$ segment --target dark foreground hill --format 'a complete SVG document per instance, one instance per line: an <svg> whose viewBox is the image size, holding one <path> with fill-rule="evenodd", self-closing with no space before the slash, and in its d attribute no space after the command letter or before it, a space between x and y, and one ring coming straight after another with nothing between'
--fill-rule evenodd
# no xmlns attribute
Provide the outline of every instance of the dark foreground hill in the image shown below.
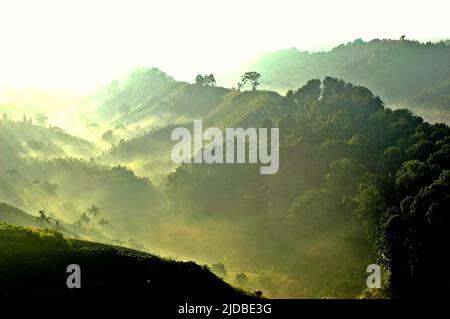
<svg viewBox="0 0 450 319"><path fill-rule="evenodd" d="M0 296L28 295L51 296L78 296L83 295L122 296L126 297L135 296L161 300L178 300L248 298L250 297L236 290L218 278L207 269L192 262L179 262L160 258L150 254L125 248L78 240L66 239L59 233L54 231L0 224ZM78 264L81 269L81 289L67 289L66 281L70 273L65 272L69 264Z"/></svg>

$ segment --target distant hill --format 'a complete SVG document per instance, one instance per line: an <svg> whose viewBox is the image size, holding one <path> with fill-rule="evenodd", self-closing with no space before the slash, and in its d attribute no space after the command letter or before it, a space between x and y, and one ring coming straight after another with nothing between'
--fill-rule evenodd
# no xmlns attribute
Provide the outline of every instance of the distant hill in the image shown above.
<svg viewBox="0 0 450 319"><path fill-rule="evenodd" d="M102 119L111 119L126 114L139 105L152 93L173 80L174 79L161 71L155 68L150 69L140 68L132 72L123 80L118 80L114 81L105 89L97 93L97 98L101 98L104 100L103 104L95 111L94 115Z"/></svg>
<svg viewBox="0 0 450 319"><path fill-rule="evenodd" d="M165 300L208 299L220 300L232 298L246 300L251 300L250 296L236 290L218 278L205 267L200 266L192 262L179 262L163 259L147 253L120 247L84 241L63 238L61 234L53 231L33 229L5 224L0 224L0 273L9 275L0 277L0 296L30 295L49 296L63 295L72 296L93 296L99 294L118 297L143 296L149 300ZM66 269L68 265L75 263L80 264L82 271L82 289L67 289L66 284L67 274Z"/></svg>
<svg viewBox="0 0 450 319"><path fill-rule="evenodd" d="M271 83L270 87L282 91L299 88L308 80L312 78L322 78L326 76L333 76L341 78L356 84L368 87L388 103L397 102L426 91L441 83L450 77L450 46L444 42L434 43L420 43L416 41L402 40L381 40L377 39L367 42L358 39L353 42L339 45L328 52L320 52L312 53L299 51L295 48L278 51L266 55L253 66L254 70L260 72L266 82ZM428 108L435 108L430 104Z"/></svg>
<svg viewBox="0 0 450 319"><path fill-rule="evenodd" d="M159 118L164 119L169 119L173 121L180 118L196 118L203 117L214 109L231 90L219 87L206 87L199 85L191 84L184 82L176 82L175 81L166 84L158 90L149 95L147 99L143 100L139 106L117 120L116 123L125 124L137 123L143 119Z"/></svg>
<svg viewBox="0 0 450 319"><path fill-rule="evenodd" d="M450 123L450 77L436 85L411 97L399 102L397 106L404 107L413 107L417 113L421 114L425 113L429 121Z"/></svg>
<svg viewBox="0 0 450 319"><path fill-rule="evenodd" d="M171 141L171 132L176 127L182 126L192 129L192 120L202 119L204 127L218 127L222 129L229 127L260 127L266 119L278 119L283 116L297 112L298 108L294 102L273 91L249 91L241 92L234 90L217 87L208 87L182 82L171 82L162 88L143 104L117 120L120 125L136 125L154 122L153 128L133 138L125 139L114 145L98 159L111 165L126 164L132 164L133 170L140 174L157 180L166 175L176 167L170 159L171 149L176 142ZM116 129L111 131L113 135L119 135L122 130Z"/></svg>
<svg viewBox="0 0 450 319"><path fill-rule="evenodd" d="M15 207L5 203L0 202L0 223L4 222L5 223L20 225L25 226L37 226L37 223L35 221L35 217Z"/></svg>
<svg viewBox="0 0 450 319"><path fill-rule="evenodd" d="M0 167L4 169L14 168L19 160L26 157L30 159L34 158L39 159L48 159L60 156L74 156L84 158L89 158L95 154L96 150L94 145L84 139L70 135L63 130L57 127L50 127L32 124L30 119L25 119L21 121L10 121L6 115L0 121Z"/></svg>
<svg viewBox="0 0 450 319"><path fill-rule="evenodd" d="M0 200L36 213L43 208L56 218L71 222L79 218L80 214L88 207L94 203L102 209L102 216L109 220L108 231L116 232L126 236L131 236L139 231L146 232L150 228L142 222L158 219L158 211L164 203L164 197L161 191L146 178L138 177L131 171L122 166L110 167L91 162L71 158L59 158L49 161L32 161L20 163L20 169L0 170ZM132 226L134 231L129 231Z"/></svg>

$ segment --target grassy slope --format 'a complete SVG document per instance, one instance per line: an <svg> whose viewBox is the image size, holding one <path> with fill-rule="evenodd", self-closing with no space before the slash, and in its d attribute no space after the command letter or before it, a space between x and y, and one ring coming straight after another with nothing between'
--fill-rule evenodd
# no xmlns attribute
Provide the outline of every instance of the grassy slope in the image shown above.
<svg viewBox="0 0 450 319"><path fill-rule="evenodd" d="M0 295L72 295L76 294L91 295L96 294L122 296L138 295L161 300L208 298L212 299L227 298L247 298L248 296L236 290L218 278L207 269L192 262L179 262L160 258L150 254L125 248L78 240L66 239L59 233L53 231L0 224ZM74 262L81 267L82 289L67 289L66 284L67 275L66 267Z"/></svg>

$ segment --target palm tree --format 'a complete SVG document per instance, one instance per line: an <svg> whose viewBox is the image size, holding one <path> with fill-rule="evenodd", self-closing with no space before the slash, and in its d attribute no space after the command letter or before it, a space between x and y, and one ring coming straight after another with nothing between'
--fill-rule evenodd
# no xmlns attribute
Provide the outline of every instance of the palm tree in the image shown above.
<svg viewBox="0 0 450 319"><path fill-rule="evenodd" d="M107 220L104 218L102 218L99 222L98 220L98 224L102 227L103 233L104 231L104 226L108 224L109 224L108 220Z"/></svg>
<svg viewBox="0 0 450 319"><path fill-rule="evenodd" d="M87 209L87 214L91 216L92 220L93 229L95 230L95 219L99 214L100 216L100 208L96 206L93 204L92 206Z"/></svg>
<svg viewBox="0 0 450 319"><path fill-rule="evenodd" d="M45 210L39 210L39 212L40 216L36 218L38 219L37 220L41 225L43 227L48 224L49 226L51 223L51 219L47 214Z"/></svg>
<svg viewBox="0 0 450 319"><path fill-rule="evenodd" d="M88 223L90 222L90 218L88 217L86 213L82 213L80 216L79 222L82 224L83 223Z"/></svg>

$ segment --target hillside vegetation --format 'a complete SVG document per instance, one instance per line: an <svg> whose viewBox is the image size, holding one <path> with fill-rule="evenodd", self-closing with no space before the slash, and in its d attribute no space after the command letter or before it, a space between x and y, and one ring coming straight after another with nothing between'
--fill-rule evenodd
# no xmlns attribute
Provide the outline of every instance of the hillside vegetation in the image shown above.
<svg viewBox="0 0 450 319"><path fill-rule="evenodd" d="M294 85L285 95L252 87L250 91L222 88L210 84L178 82L156 69L139 71L109 93L95 114L101 139L87 142L44 125L33 125L29 120L15 121L8 118L1 120L4 152L0 153L0 202L0 221L55 230L67 237L157 251L162 254L215 265L215 271L226 281L251 291L262 290L267 297L329 297L333 298L427 296L442 295L446 280L438 270L443 248L449 243L446 233L449 226L447 218L450 152L450 128L444 124L431 124L409 110L387 108L382 98L365 86L353 84L336 77L304 78L306 84ZM241 164L174 164L170 158L172 129L181 126L191 129L194 119L202 119L205 127L233 127L280 128L280 169L275 175L260 175L259 165ZM391 54L431 50L441 64L448 51L444 44L428 45L405 41L388 41L356 42L325 53L306 55L313 59L342 52L342 59L370 57L379 62L376 51L392 45ZM383 266L383 288L378 292L366 291L367 265L374 263ZM365 69L367 60L358 68L350 63L341 65L346 73L355 67L355 77L370 74L373 85L382 85L383 71L378 63L369 71ZM421 86L431 95L444 98L446 85L440 86L439 81L450 78L430 62L436 79ZM62 152L45 149L39 156L26 141L32 137L46 138L45 145L61 144ZM398 95L388 95L388 99L417 98L420 93L413 78L411 88L399 86ZM399 57L390 59L394 71L406 67ZM83 242L64 239L63 244L72 249ZM290 66L285 78L301 76ZM91 151L81 154L84 146ZM132 260L133 267L142 268Z"/></svg>
<svg viewBox="0 0 450 319"><path fill-rule="evenodd" d="M383 263L389 275L385 283L391 290L392 296L401 296L429 291L438 294L441 284L434 280L433 262L439 255L439 247L446 243L445 230L448 226L445 209L448 195L444 190L448 187L449 137L450 130L445 124L430 125L406 109L393 110L384 107L384 103L367 88L350 84L338 79L327 77L322 81L311 81L290 98L298 108L296 114L283 117L272 125L281 128L280 170L276 175L261 176L256 166L184 164L168 177L167 190L174 212L189 219L192 224L211 227L212 221L220 220L238 233L241 247L247 253L239 260L249 264L256 261L261 265L272 266L289 273L317 293L338 296L350 296L363 288L364 282L359 276L367 265L373 262ZM236 241L219 228L204 233L213 232L231 247ZM340 284L333 290L335 278L340 278ZM344 281L341 277L343 273L349 274ZM218 250L212 246L204 249Z"/></svg>
<svg viewBox="0 0 450 319"><path fill-rule="evenodd" d="M72 239L66 239L58 232L21 227L4 224L0 224L0 248L1 252L0 267L0 296L22 296L29 295L50 296L92 295L113 296L117 297L144 296L150 300L191 300L200 299L204 300L245 299L250 300L250 296L236 290L219 279L206 268L191 262L179 262L160 258L153 255L125 248ZM66 267L75 261L81 267L82 289L68 289L66 285L67 276Z"/></svg>
<svg viewBox="0 0 450 319"><path fill-rule="evenodd" d="M358 39L353 42L342 44L327 52L319 52L311 53L298 50L294 48L274 52L266 55L252 67L257 71L264 75L264 81L270 83L270 88L284 91L301 86L309 79L330 76L338 77L350 82L368 87L385 100L389 104L404 100L443 84L450 78L450 46L444 42L432 43L421 43L417 41L403 40L381 40L377 39L367 42ZM448 103L443 109L426 101L424 109L424 104L419 101L406 106L419 110L421 115L427 117L430 113L430 120L440 120L432 113L439 109L445 113L450 112Z"/></svg>

